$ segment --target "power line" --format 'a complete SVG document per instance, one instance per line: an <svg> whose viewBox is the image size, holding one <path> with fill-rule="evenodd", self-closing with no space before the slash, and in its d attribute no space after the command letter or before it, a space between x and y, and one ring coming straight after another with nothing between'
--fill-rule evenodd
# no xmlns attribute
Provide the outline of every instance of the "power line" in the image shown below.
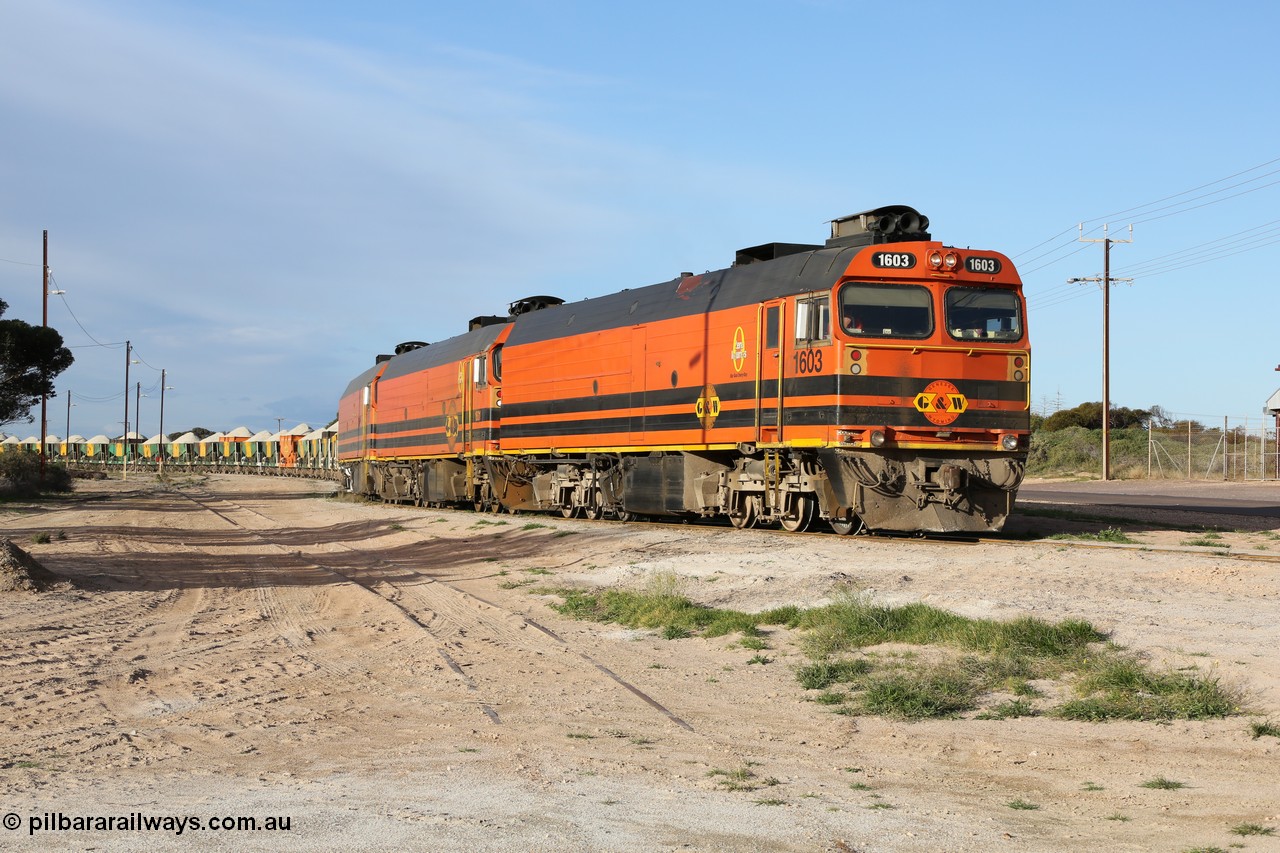
<svg viewBox="0 0 1280 853"><path fill-rule="evenodd" d="M1218 260L1280 243L1280 220L1273 221L1199 244L1132 264L1118 270L1130 277L1152 277ZM1070 285L1058 285L1028 298L1029 304L1040 310L1062 304L1085 295L1088 291L1078 291Z"/></svg>
<svg viewBox="0 0 1280 853"><path fill-rule="evenodd" d="M1088 220L1084 220L1085 223L1101 221L1137 211L1194 192L1280 162L1280 158L1276 158L1244 170L1184 191L1134 207L1108 214ZM1230 189L1273 174L1277 174L1280 170L1275 170L1224 189ZM1224 190L1219 190L1200 197L1206 197Z"/></svg>
<svg viewBox="0 0 1280 853"><path fill-rule="evenodd" d="M1275 169L1228 186L1170 205L1154 207L1168 201L1189 195L1280 162L1280 158L1275 158L1216 180L1142 204L1102 216L1080 221L1080 227L1138 211L1145 211L1132 224L1139 224L1169 217L1199 209L1280 184L1280 179L1219 198L1212 197L1280 173L1280 169ZM1061 238L1072 229L1067 229L1011 257L1017 259ZM1031 263L1064 250L1070 244L1065 242L1026 261ZM1024 275L1043 269L1073 255L1074 251L1061 257L1047 262L1039 266L1022 271ZM1185 206L1201 199L1212 199L1199 205ZM1172 211L1158 216L1147 215L1164 210Z"/></svg>
<svg viewBox="0 0 1280 853"><path fill-rule="evenodd" d="M79 320L66 298L65 289L61 288L50 272L50 279L53 283L55 288L61 292L57 294L73 320L82 332L98 347L117 349L125 344L123 342L116 342L108 344L98 341L83 325ZM79 347L70 347L73 349L85 348L88 345Z"/></svg>
<svg viewBox="0 0 1280 853"><path fill-rule="evenodd" d="M1224 247L1236 243L1241 243L1267 236L1267 232L1277 231L1280 227L1280 220L1273 221L1230 234L1173 252L1151 258L1139 263L1133 266L1140 267L1171 260L1180 256L1198 254L1200 250L1206 250L1210 247L1220 244Z"/></svg>
<svg viewBox="0 0 1280 853"><path fill-rule="evenodd" d="M1134 224L1144 223L1166 218L1206 207L1263 189L1280 184L1280 179L1258 187L1254 187L1232 195L1206 202L1203 204L1176 210L1170 213L1159 216L1149 217L1134 220ZM1206 198L1222 191L1217 191L1212 193L1189 200L1187 201L1197 200L1200 198ZM1156 210L1162 210L1168 208L1159 208ZM1241 186L1241 183L1234 186ZM1274 172L1268 174L1276 174ZM1225 188L1230 189L1235 187Z"/></svg>
<svg viewBox="0 0 1280 853"><path fill-rule="evenodd" d="M1052 301L1042 303L1038 302L1032 303L1031 307L1035 308L1038 312L1051 307L1055 307L1074 300L1090 295L1090 291L1086 290L1076 289L1072 294L1062 296Z"/></svg>
<svg viewBox="0 0 1280 853"><path fill-rule="evenodd" d="M1225 246L1214 249L1208 249L1178 259L1154 260L1131 267L1127 267L1122 270L1132 276L1150 277L1196 266L1213 261L1220 260L1268 246L1280 243L1280 233L1271 235L1260 235L1249 240L1249 244L1232 248Z"/></svg>

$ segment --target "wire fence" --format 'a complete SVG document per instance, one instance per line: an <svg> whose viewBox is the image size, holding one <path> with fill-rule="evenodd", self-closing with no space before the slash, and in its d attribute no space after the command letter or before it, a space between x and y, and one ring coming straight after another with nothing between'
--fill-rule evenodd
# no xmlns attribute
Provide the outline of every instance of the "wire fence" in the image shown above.
<svg viewBox="0 0 1280 853"><path fill-rule="evenodd" d="M1274 420L1268 416L1234 417L1190 416L1161 412L1162 416L1146 427L1113 428L1110 432L1109 458L1111 475L1118 479L1158 478L1192 480L1280 480L1280 444ZM1032 435L1027 470L1030 476L1102 475L1102 430L1074 426L1051 431L1040 430Z"/></svg>
<svg viewBox="0 0 1280 853"><path fill-rule="evenodd" d="M1280 480L1280 445L1274 421L1269 417L1233 418L1224 416L1220 426L1189 419L1161 427L1152 426L1148 430L1148 455L1146 475L1150 478L1238 480Z"/></svg>

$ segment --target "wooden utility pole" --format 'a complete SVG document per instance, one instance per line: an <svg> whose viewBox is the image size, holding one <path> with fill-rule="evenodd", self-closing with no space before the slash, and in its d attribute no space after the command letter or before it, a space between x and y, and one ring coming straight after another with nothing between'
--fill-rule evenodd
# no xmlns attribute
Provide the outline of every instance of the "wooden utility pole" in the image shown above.
<svg viewBox="0 0 1280 853"><path fill-rule="evenodd" d="M1129 226L1130 237L1126 240L1115 240L1107 236L1107 225L1103 225L1104 237L1100 239L1087 239L1083 237L1083 224L1081 222L1079 242L1100 242L1104 244L1104 271L1102 277L1080 278L1067 279L1069 283L1092 282L1101 282L1103 295L1102 375L1102 480L1110 480L1110 463L1109 440L1110 427L1109 362L1109 306L1110 284L1114 281L1132 282L1131 278L1111 278L1110 273L1109 256L1112 243L1132 243L1132 225Z"/></svg>
<svg viewBox="0 0 1280 853"><path fill-rule="evenodd" d="M47 394L42 391L41 400L41 421L39 455L39 476L41 484L45 483L46 469L47 413ZM42 327L47 327L47 307L49 291L48 236L47 228L43 233L42 321Z"/></svg>
<svg viewBox="0 0 1280 853"><path fill-rule="evenodd" d="M164 410L164 404L166 385L166 377L167 373L166 369L162 369L160 393L159 440L158 449L159 453L158 466L158 470L162 475L165 456Z"/></svg>
<svg viewBox="0 0 1280 853"><path fill-rule="evenodd" d="M122 439L122 479L127 479L128 451L129 415L128 398L129 370L131 358L131 341L127 340L126 345L124 400L124 435Z"/></svg>

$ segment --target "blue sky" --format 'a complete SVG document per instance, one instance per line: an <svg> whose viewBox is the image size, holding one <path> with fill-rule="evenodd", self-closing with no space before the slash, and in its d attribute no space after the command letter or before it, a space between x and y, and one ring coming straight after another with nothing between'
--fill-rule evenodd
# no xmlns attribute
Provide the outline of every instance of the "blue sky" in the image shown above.
<svg viewBox="0 0 1280 853"><path fill-rule="evenodd" d="M1063 282L1102 273L1102 247L1075 243L1077 222L1135 242L1113 248L1112 274L1136 279L1112 290L1112 403L1195 415L1216 423L1223 415L1255 417L1280 382L1275 330L1280 239L1279 61L1273 43L1280 12L1272 2L1239 2L1224 16L1186 2L1112 4L776 2L206 2L0 0L0 290L12 317L39 323L41 230L48 229L56 295L49 315L77 356L50 405L50 433L65 432L65 390L71 389L73 433L120 432L125 339L137 349L130 385L142 381L142 433L157 432L159 369L168 370L165 430L327 422L347 381L400 341L445 339L520 297L546 293L573 300L728 265L736 249L771 241L822 242L830 218L885 204L909 204L929 215L936 240L1004 251L1021 267L1030 303L1036 409L1101 399L1101 297L1098 289Z"/></svg>

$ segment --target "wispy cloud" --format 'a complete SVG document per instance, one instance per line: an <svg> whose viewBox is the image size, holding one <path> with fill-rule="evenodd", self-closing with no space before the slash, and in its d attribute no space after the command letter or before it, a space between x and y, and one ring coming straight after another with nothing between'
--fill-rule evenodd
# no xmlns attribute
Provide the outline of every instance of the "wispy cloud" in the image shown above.
<svg viewBox="0 0 1280 853"><path fill-rule="evenodd" d="M602 262L626 218L611 187L639 151L567 130L547 119L538 93L554 86L605 85L493 56L446 48L416 63L323 42L122 17L111 6L53 1L8 7L0 48L0 110L12 119L0 147L9 168L0 172L13 197L31 205L20 218L18 204L0 213L1 249L36 216L53 229L55 266L79 318L99 340L134 339L153 363L244 364L295 376L317 366L316 349L387 347L384 337L439 338L462 330L458 318L501 310L521 281ZM67 382L110 385L118 357L81 352ZM221 399L243 392L246 375L220 378L210 372L201 377L211 422ZM346 377L329 373L313 378L315 405L328 412ZM69 341L79 336L71 322L63 324ZM361 362L327 369L353 373Z"/></svg>

